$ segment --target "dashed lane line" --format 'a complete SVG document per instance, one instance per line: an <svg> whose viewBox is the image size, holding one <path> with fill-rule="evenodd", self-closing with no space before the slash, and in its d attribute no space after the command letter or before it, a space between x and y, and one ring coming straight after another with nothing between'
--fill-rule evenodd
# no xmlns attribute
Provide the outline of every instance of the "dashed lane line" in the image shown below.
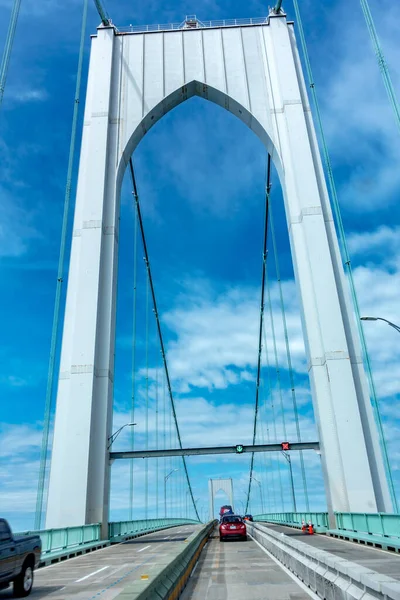
<svg viewBox="0 0 400 600"><path fill-rule="evenodd" d="M77 583L78 583L83 581L109 568L109 566L105 566L101 568L79 579L74 582Z"/></svg>

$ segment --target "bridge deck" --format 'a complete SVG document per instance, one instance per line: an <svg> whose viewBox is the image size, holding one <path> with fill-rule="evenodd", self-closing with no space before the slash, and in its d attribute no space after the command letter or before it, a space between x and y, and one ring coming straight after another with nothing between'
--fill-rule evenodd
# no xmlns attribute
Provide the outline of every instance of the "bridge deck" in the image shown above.
<svg viewBox="0 0 400 600"><path fill-rule="evenodd" d="M194 524L172 528L150 534L63 562L42 568L35 572L34 587L30 598L45 598L51 600L91 600L95 598L101 600L112 600L130 583L139 576L146 573L146 568L157 563L166 548L173 544L184 540L201 527ZM0 591L0 600L13 597L11 586L8 590Z"/></svg>
<svg viewBox="0 0 400 600"><path fill-rule="evenodd" d="M264 525L269 529L283 533L288 536L317 548L336 555L343 559L351 561L360 565L371 569L377 572L400 580L400 555L376 548L367 547L363 545L350 541L339 540L325 535L316 534L311 536L305 534L299 530L288 527L272 524L258 523Z"/></svg>
<svg viewBox="0 0 400 600"><path fill-rule="evenodd" d="M308 600L317 597L296 581L260 548L258 544L250 539L246 542L232 540L220 543L218 534L214 533L201 555L198 563L182 595L180 600L266 600Z"/></svg>

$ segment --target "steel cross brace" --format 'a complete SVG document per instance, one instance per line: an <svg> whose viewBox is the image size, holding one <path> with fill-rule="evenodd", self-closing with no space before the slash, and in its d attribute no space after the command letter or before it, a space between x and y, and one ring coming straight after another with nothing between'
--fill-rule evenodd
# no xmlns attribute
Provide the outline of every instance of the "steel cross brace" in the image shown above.
<svg viewBox="0 0 400 600"><path fill-rule="evenodd" d="M151 458L174 456L204 455L227 454L238 454L258 452L280 452L283 450L282 443L274 444L248 445L243 445L216 447L190 448L182 448L159 450L141 450L117 452L110 452L110 460L122 459ZM310 450L318 451L320 447L319 442L297 442L295 443L289 443L289 451Z"/></svg>

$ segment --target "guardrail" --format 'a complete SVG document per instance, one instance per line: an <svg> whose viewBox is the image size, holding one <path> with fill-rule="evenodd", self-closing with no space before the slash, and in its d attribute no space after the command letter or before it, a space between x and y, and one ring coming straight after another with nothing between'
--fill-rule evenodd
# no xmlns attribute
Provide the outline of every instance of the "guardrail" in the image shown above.
<svg viewBox="0 0 400 600"><path fill-rule="evenodd" d="M89 524L80 526L55 529L51 529L35 531L29 531L17 534L15 535L29 535L34 534L41 536L42 546L42 557L51 553L59 552L88 544L92 544L101 541L100 532L100 524Z"/></svg>
<svg viewBox="0 0 400 600"><path fill-rule="evenodd" d="M320 532L324 532L329 529L328 512L319 512L299 513L287 512L285 513L271 513L253 516L254 521L267 522L301 528L303 521L307 523L310 521L313 523L315 531Z"/></svg>
<svg viewBox="0 0 400 600"><path fill-rule="evenodd" d="M279 532L268 529L257 523L249 523L248 531L251 536L285 566L320 598L341 598L347 600L357 600L361 598L372 598L384 600L399 600L399 580L395 578L398 572L393 570L393 577L374 571L372 561L366 566L362 566L357 562L346 560L344 556L331 553L288 536L282 536ZM377 554L377 565L380 560Z"/></svg>
<svg viewBox="0 0 400 600"><path fill-rule="evenodd" d="M336 519L336 529L345 531L365 533L370 535L396 538L400 539L400 514L374 513L340 513L335 513Z"/></svg>
<svg viewBox="0 0 400 600"><path fill-rule="evenodd" d="M132 537L175 526L194 523L199 524L197 520L171 518L169 519L155 519L113 522L109 523L109 539L101 540L101 529L100 524L91 524L79 526L35 531L28 531L17 533L16 536L36 534L40 536L42 543L42 550L40 567L63 559L72 557L104 547L116 541L128 537Z"/></svg>
<svg viewBox="0 0 400 600"><path fill-rule="evenodd" d="M221 20L201 21L197 20L193 23L184 21L179 23L144 25L133 25L122 27L117 27L117 33L136 33L151 32L177 30L196 29L243 26L254 25L264 25L268 23L268 17L260 17L258 18L249 18L235 19Z"/></svg>
<svg viewBox="0 0 400 600"><path fill-rule="evenodd" d="M130 521L110 522L109 525L109 539L112 543L116 538L139 535L150 531L154 531L170 527L194 523L198 525L199 521L190 519L168 518L163 518L161 519L154 519Z"/></svg>

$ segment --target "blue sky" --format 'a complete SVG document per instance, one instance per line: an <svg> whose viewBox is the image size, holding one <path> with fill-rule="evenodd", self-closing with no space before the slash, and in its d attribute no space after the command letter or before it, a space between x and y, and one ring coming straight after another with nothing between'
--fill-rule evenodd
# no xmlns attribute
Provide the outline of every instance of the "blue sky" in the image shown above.
<svg viewBox="0 0 400 600"><path fill-rule="evenodd" d="M184 445L231 444L250 441L254 400L265 168L265 152L258 139L228 112L195 97L165 116L141 142L134 156L151 260ZM31 527L33 522L57 264L75 82L82 0L68 2L26 0L22 7L0 120L0 268L1 272L0 417L0 513L10 519L15 530ZM399 323L400 211L397 199L400 187L399 156L400 140L358 3L336 0L314 8L315 2L301 2L311 57L336 178L362 312L378 315ZM132 338L133 214L128 180L124 183L122 197L114 429L130 420ZM150 2L108 0L107 8L116 25L181 22L186 14L196 13L201 20L266 16L268 6L255 0L245 2L223 0ZM400 496L400 455L396 442L400 422L398 366L400 355L397 333L382 322L364 324L398 490ZM306 373L300 321L278 179L274 173L273 197L284 291L303 437L310 440L316 437ZM207 478L233 477L237 507L241 510L248 473L248 456L215 458L189 458L188 464L199 509L207 506ZM137 370L137 445L144 444L144 408L146 393L145 326L145 278L139 250ZM396 89L400 82L395 24L400 17L400 8L387 0L371 0L371 6ZM264 501L268 510L280 510L279 476L288 495L287 464L258 455L255 470L264 487ZM289 435L293 428L285 351L279 318L278 293L271 261L272 304L279 336L277 349ZM129 464L113 464L112 520L128 518ZM161 365L154 324L151 320L149 359L150 444L155 447L156 375L161 382ZM156 515L156 473L161 501L164 473L181 465L160 461L149 465L149 514ZM324 497L317 454L306 454L308 479L313 492L312 509L324 509ZM175 492L168 510L177 514L184 509L185 492L182 468L167 482ZM143 517L144 462L135 466L135 517ZM275 438L269 404L261 410L263 421L259 439ZM90 6L84 73L85 88L91 34L95 32L99 17ZM305 507L297 461L293 458L299 507ZM158 393L160 429L163 421L163 393L161 385ZM260 512L260 496L255 486L251 509ZM276 402L280 398L275 375L271 370L271 385ZM122 433L115 448L128 448L129 435ZM0 0L3 15L10 14L11 0ZM0 25L0 40L5 38L7 18ZM265 368L263 397L268 395L268 376ZM283 435L280 418L275 432L279 441ZM284 4L290 18L294 17L290 0Z"/></svg>

